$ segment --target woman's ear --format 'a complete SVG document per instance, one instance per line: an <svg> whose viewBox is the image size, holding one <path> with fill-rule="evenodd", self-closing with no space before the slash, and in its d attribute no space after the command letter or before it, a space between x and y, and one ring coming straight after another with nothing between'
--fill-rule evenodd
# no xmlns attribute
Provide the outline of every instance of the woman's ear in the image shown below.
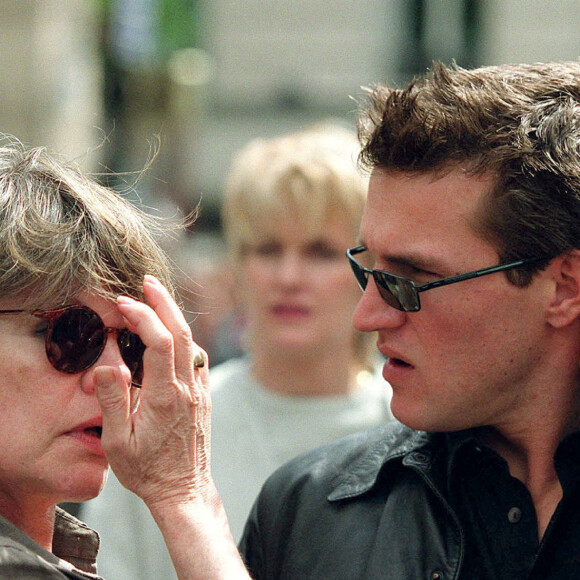
<svg viewBox="0 0 580 580"><path fill-rule="evenodd" d="M554 287L552 299L547 311L547 321L555 328L560 328L568 325L580 318L580 250L573 249L552 261L549 267L553 273Z"/></svg>

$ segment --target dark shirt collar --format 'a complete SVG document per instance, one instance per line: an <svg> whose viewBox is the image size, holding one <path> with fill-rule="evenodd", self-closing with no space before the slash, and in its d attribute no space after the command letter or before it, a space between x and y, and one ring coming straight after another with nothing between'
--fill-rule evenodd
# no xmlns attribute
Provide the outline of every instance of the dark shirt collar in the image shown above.
<svg viewBox="0 0 580 580"><path fill-rule="evenodd" d="M564 438L557 447L554 459L555 468L564 490L568 487L577 485L580 481L580 431L575 431ZM478 437L479 429L473 429L457 432L447 433L446 437L448 457L448 479L464 453L478 453L483 449L495 454L491 449L481 442L481 438Z"/></svg>
<svg viewBox="0 0 580 580"><path fill-rule="evenodd" d="M383 436L373 439L357 458L344 468L336 480L333 490L328 496L328 501L335 501L361 495L371 490L379 478L379 474L391 464L395 463L400 464L403 458L407 461L411 462L415 461L422 466L428 465L432 446L432 439L438 435L410 429L399 423L390 422L384 429Z"/></svg>
<svg viewBox="0 0 580 580"><path fill-rule="evenodd" d="M573 488L576 488L580 483L580 430L572 433L562 440L556 451L554 461L557 473L565 493Z"/></svg>
<svg viewBox="0 0 580 580"><path fill-rule="evenodd" d="M438 453L438 446L447 445L447 481L449 481L453 466L463 450L473 450L477 452L484 446L477 437L479 429L473 429L448 433L430 433L413 430L401 424L397 424L394 429L392 421L390 427L384 428L384 436L369 442L369 446L358 457L345 467L337 478L333 489L328 496L328 501L336 501L361 495L371 490L377 482L380 474L389 470L391 466L402 464L429 471ZM558 447L555 458L556 469L564 487L567 481L580 482L580 430L567 436ZM434 476L441 482L440 477L445 478L444 472Z"/></svg>

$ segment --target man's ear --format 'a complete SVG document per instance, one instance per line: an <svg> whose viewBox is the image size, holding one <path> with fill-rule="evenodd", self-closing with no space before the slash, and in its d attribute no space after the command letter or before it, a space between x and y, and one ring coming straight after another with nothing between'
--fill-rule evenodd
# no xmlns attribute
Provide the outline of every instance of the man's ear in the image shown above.
<svg viewBox="0 0 580 580"><path fill-rule="evenodd" d="M547 322L556 328L560 328L569 325L580 318L580 250L573 249L569 251L557 258L548 266L553 272L553 279L555 283L552 299L547 310Z"/></svg>

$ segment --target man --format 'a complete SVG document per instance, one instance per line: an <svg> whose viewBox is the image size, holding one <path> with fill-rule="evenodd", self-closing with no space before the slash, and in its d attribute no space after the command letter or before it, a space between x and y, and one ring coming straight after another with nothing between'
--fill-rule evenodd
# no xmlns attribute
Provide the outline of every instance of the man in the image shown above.
<svg viewBox="0 0 580 580"><path fill-rule="evenodd" d="M369 194L361 228L361 245L347 253L364 294L353 317L358 330L378 332L378 348L387 359L383 374L393 387L392 412L400 422L343 440L302 457L278 471L265 486L247 524L240 548L255 579L527 579L580 578L580 423L579 414L580 302L580 63L480 68L472 71L440 65L405 89L375 87L359 126L362 165L371 170Z"/></svg>

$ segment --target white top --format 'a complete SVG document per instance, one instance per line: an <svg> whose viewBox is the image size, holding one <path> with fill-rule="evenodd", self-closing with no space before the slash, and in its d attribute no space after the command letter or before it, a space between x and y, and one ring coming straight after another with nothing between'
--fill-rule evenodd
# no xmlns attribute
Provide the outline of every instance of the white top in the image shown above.
<svg viewBox="0 0 580 580"><path fill-rule="evenodd" d="M234 538L238 541L252 505L263 483L269 475L288 460L315 447L361 430L373 427L392 419L389 408L391 388L380 376L363 373L358 376L358 389L348 395L334 396L291 396L273 392L265 388L251 375L248 357L230 359L210 371L212 399L212 473L226 509ZM98 560L98 570L103 577L128 580L176 579L163 539L145 505L135 496L123 488L112 474L101 495L83 506L82 518L101 533L102 542Z"/></svg>
<svg viewBox="0 0 580 580"><path fill-rule="evenodd" d="M320 445L377 425L392 418L389 407L390 389L383 379L374 377L369 373L361 377L358 390L352 394L340 396L288 396L266 389L250 374L248 358L230 359L215 369L212 376L212 466L213 476L225 506L235 540L239 540L251 507L263 483L270 474L289 460Z"/></svg>

